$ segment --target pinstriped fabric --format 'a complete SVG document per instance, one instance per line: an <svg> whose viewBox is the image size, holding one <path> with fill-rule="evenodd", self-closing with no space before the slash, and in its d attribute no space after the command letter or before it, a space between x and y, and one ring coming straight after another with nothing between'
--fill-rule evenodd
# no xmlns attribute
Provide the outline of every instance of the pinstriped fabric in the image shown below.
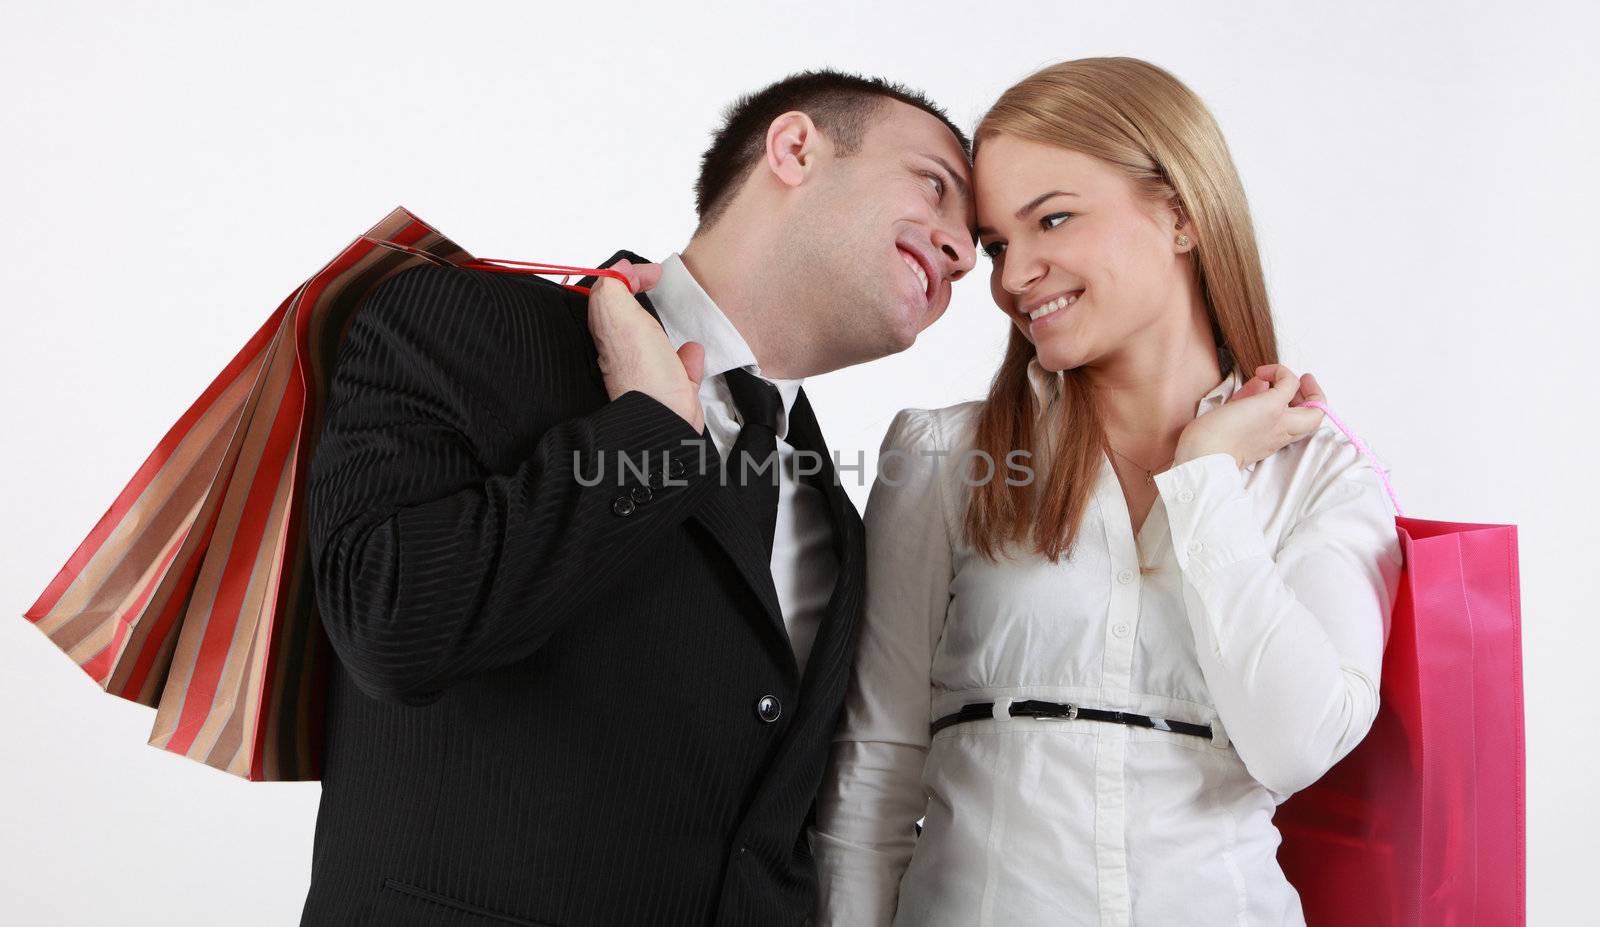
<svg viewBox="0 0 1600 927"><path fill-rule="evenodd" d="M805 830L843 694L862 590L860 521L840 486L826 486L841 571L802 681L768 603L771 580L744 543L755 535L730 487L719 486L716 450L673 412L637 391L608 402L594 366L582 299L541 280L446 267L419 267L386 280L358 315L340 349L320 445L312 464L307 511L318 605L337 659L330 679L323 791L303 924L801 925L810 913L816 885ZM803 392L792 413L794 441L827 453ZM785 706L777 722L763 722L754 705L768 695ZM652 463L647 473L617 472L616 453Z"/></svg>

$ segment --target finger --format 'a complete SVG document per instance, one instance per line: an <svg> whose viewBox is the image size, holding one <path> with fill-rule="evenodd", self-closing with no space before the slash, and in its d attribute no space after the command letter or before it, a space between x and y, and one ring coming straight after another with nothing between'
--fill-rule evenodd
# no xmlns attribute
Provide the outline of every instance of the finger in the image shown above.
<svg viewBox="0 0 1600 927"><path fill-rule="evenodd" d="M622 275L627 279L630 292L637 292L637 271L630 260L624 258L617 261L605 269ZM608 279L616 279L606 275L600 275L597 285Z"/></svg>
<svg viewBox="0 0 1600 927"><path fill-rule="evenodd" d="M616 287L621 286L611 277L600 277L590 289L587 302L587 316L591 334L598 338L607 330L610 319L608 311Z"/></svg>
<svg viewBox="0 0 1600 927"><path fill-rule="evenodd" d="M698 387L702 381L704 369L704 348L699 342L689 341L680 346L677 353L690 380Z"/></svg>
<svg viewBox="0 0 1600 927"><path fill-rule="evenodd" d="M623 257L606 269L622 274L627 278L629 291L634 294L646 291L654 287L659 281L661 274L660 264L646 263L635 264L630 260Z"/></svg>
<svg viewBox="0 0 1600 927"><path fill-rule="evenodd" d="M1243 399L1266 392L1271 387L1268 382L1258 377L1253 377L1230 396L1228 401Z"/></svg>
<svg viewBox="0 0 1600 927"><path fill-rule="evenodd" d="M1326 403L1327 399L1321 387L1312 374L1306 373L1300 379L1300 393L1303 398L1299 404L1304 406L1304 403L1313 401Z"/></svg>
<svg viewBox="0 0 1600 927"><path fill-rule="evenodd" d="M1291 443L1300 440L1316 431L1324 418L1324 413L1319 409L1307 407L1286 409L1283 420L1286 428L1292 436Z"/></svg>
<svg viewBox="0 0 1600 927"><path fill-rule="evenodd" d="M610 276L601 276L590 289L591 302L598 298L602 302L617 295L625 286L615 278Z"/></svg>
<svg viewBox="0 0 1600 927"><path fill-rule="evenodd" d="M591 310L597 309L603 316L616 321L631 317L633 312L645 313L643 307L630 291L631 283L627 286L613 278L603 277L591 288L589 300Z"/></svg>
<svg viewBox="0 0 1600 927"><path fill-rule="evenodd" d="M1237 389L1226 399L1224 404L1239 401L1245 399L1262 391L1262 388L1258 380L1252 379Z"/></svg>
<svg viewBox="0 0 1600 927"><path fill-rule="evenodd" d="M1267 392L1275 385L1282 375L1284 368L1278 363L1259 365L1255 370L1253 380L1262 382L1264 387L1251 393L1250 395Z"/></svg>
<svg viewBox="0 0 1600 927"><path fill-rule="evenodd" d="M626 286L613 278L603 277L591 288L588 300L588 325L598 353L602 360L613 358L617 352L628 352L638 342L639 317L648 315L636 298L629 293ZM654 332L662 333L657 325Z"/></svg>
<svg viewBox="0 0 1600 927"><path fill-rule="evenodd" d="M646 263L633 266L637 277L636 285L632 288L635 294L650 290L658 284L661 276L661 265L656 263Z"/></svg>
<svg viewBox="0 0 1600 927"><path fill-rule="evenodd" d="M1299 378L1286 366L1279 364L1274 369L1272 391L1278 394L1286 404L1295 398L1299 385Z"/></svg>
<svg viewBox="0 0 1600 927"><path fill-rule="evenodd" d="M1263 364L1255 369L1255 376L1272 383L1276 382L1286 373L1292 374L1291 370L1285 365L1281 363Z"/></svg>

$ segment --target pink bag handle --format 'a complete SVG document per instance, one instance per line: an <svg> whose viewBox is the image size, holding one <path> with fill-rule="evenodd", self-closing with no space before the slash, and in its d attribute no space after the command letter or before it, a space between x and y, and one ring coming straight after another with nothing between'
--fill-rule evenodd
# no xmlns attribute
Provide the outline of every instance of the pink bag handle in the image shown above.
<svg viewBox="0 0 1600 927"><path fill-rule="evenodd" d="M1392 503L1397 515L1403 515L1403 511L1386 473L1369 447L1346 426L1324 403L1317 401L1308 401L1300 404L1300 407L1316 408L1323 412L1329 419L1371 463Z"/></svg>

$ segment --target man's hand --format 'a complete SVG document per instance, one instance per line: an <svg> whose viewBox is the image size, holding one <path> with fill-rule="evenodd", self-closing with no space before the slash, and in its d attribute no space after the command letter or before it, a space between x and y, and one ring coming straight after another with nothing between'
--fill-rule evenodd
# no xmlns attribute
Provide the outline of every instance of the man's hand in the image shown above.
<svg viewBox="0 0 1600 927"><path fill-rule="evenodd" d="M687 342L675 353L663 329L632 294L652 288L660 279L660 266L655 264L634 265L623 259L610 268L626 275L631 283L627 288L613 278L601 277L589 293L588 324L597 348L599 365L611 400L635 389L652 397L684 418L697 431L704 432L703 412L698 397L704 362L703 346L696 342Z"/></svg>

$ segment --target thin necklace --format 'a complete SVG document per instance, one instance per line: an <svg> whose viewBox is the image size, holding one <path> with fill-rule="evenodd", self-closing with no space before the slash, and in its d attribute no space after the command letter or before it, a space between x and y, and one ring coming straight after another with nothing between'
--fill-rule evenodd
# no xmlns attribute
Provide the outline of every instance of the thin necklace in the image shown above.
<svg viewBox="0 0 1600 927"><path fill-rule="evenodd" d="M1107 443L1107 447L1114 453L1133 464L1145 473L1145 483L1153 485L1153 480L1154 470L1146 467L1114 448ZM1157 469L1164 470L1176 459L1174 458L1165 465Z"/></svg>

